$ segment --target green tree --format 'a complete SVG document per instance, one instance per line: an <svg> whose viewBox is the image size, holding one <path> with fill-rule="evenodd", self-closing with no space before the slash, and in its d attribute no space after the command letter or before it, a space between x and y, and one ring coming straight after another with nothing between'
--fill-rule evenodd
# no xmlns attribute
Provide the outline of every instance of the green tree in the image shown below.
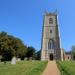
<svg viewBox="0 0 75 75"><path fill-rule="evenodd" d="M12 60L10 59L14 56L18 57L22 57L21 58L25 56L27 49L27 48L20 39L17 38L13 36L9 35L5 32L1 32L0 35L0 55L6 60Z"/></svg>
<svg viewBox="0 0 75 75"><path fill-rule="evenodd" d="M73 58L75 61L75 45L72 46L72 52Z"/></svg>
<svg viewBox="0 0 75 75"><path fill-rule="evenodd" d="M27 48L20 39L16 39L15 46L14 44L15 54L14 52L15 56L22 58L20 59L23 59L24 58L27 52Z"/></svg>
<svg viewBox="0 0 75 75"><path fill-rule="evenodd" d="M3 58L5 60L6 59L7 60L11 59L12 56L11 51L10 49L9 51L9 47L8 44L9 40L6 32L1 32L0 35L0 54Z"/></svg>
<svg viewBox="0 0 75 75"><path fill-rule="evenodd" d="M26 57L28 57L28 60L31 56L34 60L35 56L35 50L36 52L35 48L31 47L28 47L27 50Z"/></svg>
<svg viewBox="0 0 75 75"><path fill-rule="evenodd" d="M40 50L36 52L36 60L40 60L41 58L41 50Z"/></svg>

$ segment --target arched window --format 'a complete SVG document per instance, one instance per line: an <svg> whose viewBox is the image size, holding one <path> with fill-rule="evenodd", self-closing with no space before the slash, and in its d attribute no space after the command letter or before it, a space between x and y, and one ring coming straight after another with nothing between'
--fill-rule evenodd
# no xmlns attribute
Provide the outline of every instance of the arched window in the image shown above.
<svg viewBox="0 0 75 75"><path fill-rule="evenodd" d="M49 18L49 24L53 24L53 18Z"/></svg>
<svg viewBox="0 0 75 75"><path fill-rule="evenodd" d="M49 40L48 45L48 49L54 49L54 40Z"/></svg>

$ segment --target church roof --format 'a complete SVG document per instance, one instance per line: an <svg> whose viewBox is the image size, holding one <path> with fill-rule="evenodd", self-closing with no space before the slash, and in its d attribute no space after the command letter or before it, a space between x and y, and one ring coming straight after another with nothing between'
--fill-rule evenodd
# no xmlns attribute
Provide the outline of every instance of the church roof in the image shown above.
<svg viewBox="0 0 75 75"><path fill-rule="evenodd" d="M71 54L72 52L70 50L69 52L65 52L65 54Z"/></svg>

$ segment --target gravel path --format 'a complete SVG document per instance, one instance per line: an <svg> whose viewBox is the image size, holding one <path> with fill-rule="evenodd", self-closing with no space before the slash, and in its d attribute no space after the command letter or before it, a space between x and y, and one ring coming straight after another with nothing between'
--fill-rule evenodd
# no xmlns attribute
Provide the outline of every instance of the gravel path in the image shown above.
<svg viewBox="0 0 75 75"><path fill-rule="evenodd" d="M60 72L55 61L49 61L46 68L43 73L42 75L60 75Z"/></svg>

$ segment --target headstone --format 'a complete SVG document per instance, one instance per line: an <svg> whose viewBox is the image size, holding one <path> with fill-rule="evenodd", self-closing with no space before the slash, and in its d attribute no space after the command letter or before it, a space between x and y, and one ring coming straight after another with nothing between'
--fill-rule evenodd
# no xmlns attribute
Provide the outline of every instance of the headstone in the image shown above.
<svg viewBox="0 0 75 75"><path fill-rule="evenodd" d="M16 57L13 57L11 61L11 64L16 64Z"/></svg>
<svg viewBox="0 0 75 75"><path fill-rule="evenodd" d="M32 57L30 57L29 60L32 61Z"/></svg>
<svg viewBox="0 0 75 75"><path fill-rule="evenodd" d="M32 62L35 62L35 60L32 60Z"/></svg>
<svg viewBox="0 0 75 75"><path fill-rule="evenodd" d="M27 61L28 58L26 57L23 59Z"/></svg>
<svg viewBox="0 0 75 75"><path fill-rule="evenodd" d="M21 61L21 59L19 58L17 58L17 61Z"/></svg>

